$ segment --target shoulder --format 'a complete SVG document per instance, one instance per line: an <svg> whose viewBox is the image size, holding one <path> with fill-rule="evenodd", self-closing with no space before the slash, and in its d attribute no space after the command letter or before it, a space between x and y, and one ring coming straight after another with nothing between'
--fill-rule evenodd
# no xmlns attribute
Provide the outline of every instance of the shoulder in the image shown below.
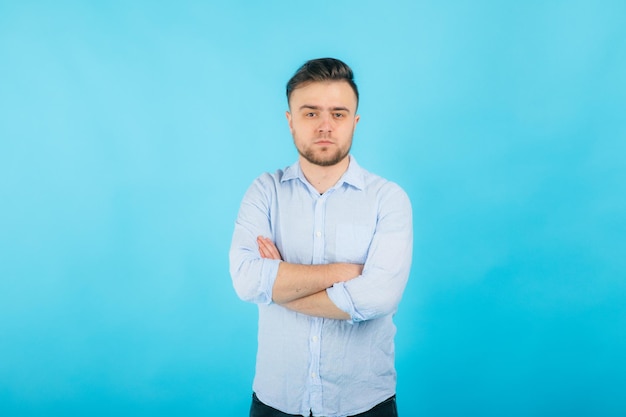
<svg viewBox="0 0 626 417"><path fill-rule="evenodd" d="M265 187L270 187L274 188L281 183L284 179L288 177L289 169L291 167L288 167L284 169L278 169L273 172L265 172L261 174L253 181L253 185L257 185Z"/></svg>
<svg viewBox="0 0 626 417"><path fill-rule="evenodd" d="M376 194L380 198L393 198L407 200L409 199L408 195L402 187L395 182L361 168L363 178L364 188L367 192Z"/></svg>
<svg viewBox="0 0 626 417"><path fill-rule="evenodd" d="M261 174L253 181L248 190L248 193L253 192L259 192L265 194L273 194L288 180L294 177L293 167L290 166L283 169L278 169L273 172L265 172Z"/></svg>
<svg viewBox="0 0 626 417"><path fill-rule="evenodd" d="M405 191L398 184L379 175L369 171L358 164L355 158L351 156L351 162L348 176L350 183L356 187L364 190L369 194L373 193L378 195L397 194L406 196Z"/></svg>

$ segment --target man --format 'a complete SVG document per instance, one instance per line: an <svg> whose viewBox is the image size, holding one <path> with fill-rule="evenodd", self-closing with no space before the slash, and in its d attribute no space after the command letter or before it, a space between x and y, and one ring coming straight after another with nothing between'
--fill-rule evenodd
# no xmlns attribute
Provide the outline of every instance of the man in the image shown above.
<svg viewBox="0 0 626 417"><path fill-rule="evenodd" d="M241 299L259 304L258 352L250 416L397 416L395 397L394 335L396 330L392 320L409 276L412 252L412 212L407 194L397 185L362 169L349 153L357 123L358 91L351 68L339 60L327 58L307 61L287 83L288 110L285 115L300 159L295 164L271 174L264 174L255 180L244 196L235 226L230 255L230 269L235 289Z"/></svg>

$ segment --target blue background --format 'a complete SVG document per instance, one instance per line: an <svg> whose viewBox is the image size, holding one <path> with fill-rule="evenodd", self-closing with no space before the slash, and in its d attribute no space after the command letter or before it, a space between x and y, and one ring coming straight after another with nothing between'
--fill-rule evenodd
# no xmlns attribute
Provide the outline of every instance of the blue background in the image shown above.
<svg viewBox="0 0 626 417"><path fill-rule="evenodd" d="M411 278L397 316L397 353L399 408L402 416L626 416L626 166L626 1L352 1L318 2L0 1L0 416L154 416L247 415L256 346L256 307L237 300L231 285L226 258L240 198L257 175L291 164L297 158L284 117L286 81L305 59L336 56L353 67L363 97L353 153L363 166L404 186L414 204L415 252Z"/></svg>

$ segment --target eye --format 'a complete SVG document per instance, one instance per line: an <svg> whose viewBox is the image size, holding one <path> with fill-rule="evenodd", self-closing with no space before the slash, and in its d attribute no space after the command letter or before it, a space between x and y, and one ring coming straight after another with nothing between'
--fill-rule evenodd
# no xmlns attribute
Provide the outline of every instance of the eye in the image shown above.
<svg viewBox="0 0 626 417"><path fill-rule="evenodd" d="M343 118L346 116L342 113L335 113L334 116L336 118Z"/></svg>
<svg viewBox="0 0 626 417"><path fill-rule="evenodd" d="M310 118L316 117L314 116L317 115L313 112L309 112L305 114L305 117Z"/></svg>

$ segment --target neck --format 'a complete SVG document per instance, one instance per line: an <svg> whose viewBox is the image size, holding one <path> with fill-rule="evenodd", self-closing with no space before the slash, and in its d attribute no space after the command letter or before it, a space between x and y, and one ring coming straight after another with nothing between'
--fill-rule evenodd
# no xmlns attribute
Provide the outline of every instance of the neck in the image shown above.
<svg viewBox="0 0 626 417"><path fill-rule="evenodd" d="M322 166L313 164L302 157L300 157L300 165L303 173L308 182L321 194L325 192L330 188L335 185L348 168L350 160L349 156L346 156L345 158L336 164L331 166Z"/></svg>

